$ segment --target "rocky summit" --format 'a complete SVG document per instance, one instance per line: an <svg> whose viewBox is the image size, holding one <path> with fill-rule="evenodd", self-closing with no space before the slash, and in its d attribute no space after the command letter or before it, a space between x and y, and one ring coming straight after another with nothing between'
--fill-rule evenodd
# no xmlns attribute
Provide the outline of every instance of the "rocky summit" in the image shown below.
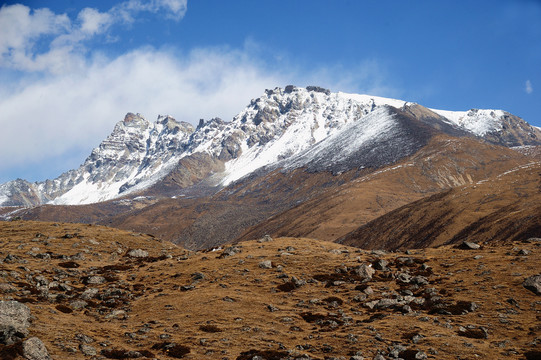
<svg viewBox="0 0 541 360"><path fill-rule="evenodd" d="M541 239L537 238L515 241L463 244L405 251L364 250L334 243L303 238L263 238L201 251L190 251L147 235L98 226L78 224L13 221L0 223L0 358L5 359L303 359L500 359L538 359L541 354L541 300L539 293Z"/></svg>

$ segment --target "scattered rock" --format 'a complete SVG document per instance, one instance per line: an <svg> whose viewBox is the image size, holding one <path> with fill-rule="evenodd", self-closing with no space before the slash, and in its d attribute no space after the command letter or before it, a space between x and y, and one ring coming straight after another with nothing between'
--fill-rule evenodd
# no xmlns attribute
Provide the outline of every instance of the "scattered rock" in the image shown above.
<svg viewBox="0 0 541 360"><path fill-rule="evenodd" d="M205 275L204 274L200 272L198 272L191 274L192 280L192 281L196 281L203 280L205 279Z"/></svg>
<svg viewBox="0 0 541 360"><path fill-rule="evenodd" d="M83 300L90 300L96 296L98 294L99 290L96 288L88 288L81 294L80 298Z"/></svg>
<svg viewBox="0 0 541 360"><path fill-rule="evenodd" d="M389 270L387 266L390 263L386 260L382 259L378 259L372 263L373 268L377 270L385 271Z"/></svg>
<svg viewBox="0 0 541 360"><path fill-rule="evenodd" d="M269 235L265 235L260 239L258 241L259 243L268 242L269 242L273 241L272 237Z"/></svg>
<svg viewBox="0 0 541 360"><path fill-rule="evenodd" d="M4 283L0 283L0 293L4 293L5 294L9 293L13 293L17 291L17 288L11 285L12 284Z"/></svg>
<svg viewBox="0 0 541 360"><path fill-rule="evenodd" d="M541 274L531 276L525 279L524 283L523 281L523 286L527 289L533 292L538 295L541 295Z"/></svg>
<svg viewBox="0 0 541 360"><path fill-rule="evenodd" d="M403 359L406 360L423 360L428 358L427 354L421 351L411 349L407 349L403 351L401 351L398 355L398 357Z"/></svg>
<svg viewBox="0 0 541 360"><path fill-rule="evenodd" d="M70 301L70 305L71 309L76 310L80 310L85 308L88 304L86 301L82 300L75 300L71 302Z"/></svg>
<svg viewBox="0 0 541 360"><path fill-rule="evenodd" d="M361 276L364 280L364 281L368 281L371 280L375 272L374 268L369 265L364 264L357 266L354 270L357 275Z"/></svg>
<svg viewBox="0 0 541 360"><path fill-rule="evenodd" d="M127 256L135 258L145 258L149 256L149 254L147 251L140 249L133 249L127 252Z"/></svg>
<svg viewBox="0 0 541 360"><path fill-rule="evenodd" d="M272 268L272 264L271 260L265 260L259 263L259 267L263 269L270 269Z"/></svg>
<svg viewBox="0 0 541 360"><path fill-rule="evenodd" d="M87 356L93 356L97 355L97 350L92 346L85 344L80 344L79 347L80 352Z"/></svg>
<svg viewBox="0 0 541 360"><path fill-rule="evenodd" d="M465 327L460 326L458 332L456 333L460 336L477 339L487 339L488 337L488 332L486 328L482 327L478 327L474 325L469 325Z"/></svg>
<svg viewBox="0 0 541 360"><path fill-rule="evenodd" d="M16 301L0 301L0 344L10 345L25 338L28 334L28 328L30 325L30 309L25 305Z"/></svg>
<svg viewBox="0 0 541 360"><path fill-rule="evenodd" d="M80 334L76 334L75 337L77 340L83 343L88 344L95 342L95 340L91 337L84 334L78 333Z"/></svg>
<svg viewBox="0 0 541 360"><path fill-rule="evenodd" d="M90 285L97 285L105 283L106 281L105 277L97 275L93 275L95 276L90 276L84 279L83 278L83 283Z"/></svg>
<svg viewBox="0 0 541 360"><path fill-rule="evenodd" d="M225 258L239 253L243 251L238 247L236 246L232 246L223 250L223 251L218 258Z"/></svg>
<svg viewBox="0 0 541 360"><path fill-rule="evenodd" d="M462 243L456 246L458 249L467 250L475 250L480 249L480 245L472 242L467 241L463 241Z"/></svg>
<svg viewBox="0 0 541 360"><path fill-rule="evenodd" d="M52 360L44 344L38 337L32 337L22 342L23 355L26 360Z"/></svg>

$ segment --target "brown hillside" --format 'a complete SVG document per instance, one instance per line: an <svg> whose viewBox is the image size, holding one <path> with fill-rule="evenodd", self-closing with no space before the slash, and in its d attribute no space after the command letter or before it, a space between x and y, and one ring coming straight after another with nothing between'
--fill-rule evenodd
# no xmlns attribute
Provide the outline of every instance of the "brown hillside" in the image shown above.
<svg viewBox="0 0 541 360"><path fill-rule="evenodd" d="M360 226L399 207L428 196L455 187L494 177L518 166L531 162L531 158L525 157L510 149L491 145L467 138L453 138L446 136L438 136L413 156L397 164L392 165L338 187L332 188L323 195L299 205L267 220L250 229L239 239L244 240L270 234L274 236L301 236L333 241L356 229ZM380 249L384 247L391 244L381 244Z"/></svg>
<svg viewBox="0 0 541 360"><path fill-rule="evenodd" d="M457 138L439 134L431 139L427 145L410 157L392 165L379 169L354 170L334 175L329 172L311 172L300 169L287 173L278 170L267 174L255 174L214 194L161 199L150 197L141 197L137 200L121 199L95 204L76 206L43 206L23 210L18 214L22 219L52 221L63 221L101 224L144 233L151 233L189 248L198 249L219 245L235 239L246 240L269 234L276 236L308 237L331 241L341 237L376 218L411 202L454 187L487 179L529 162L532 158L507 148L484 143L471 138Z"/></svg>
<svg viewBox="0 0 541 360"><path fill-rule="evenodd" d="M349 359L353 356L413 359L533 359L540 355L539 296L522 286L524 279L539 273L540 241L491 243L477 250L461 250L447 246L404 253L370 252L332 243L295 238L242 242L235 247L209 252L187 252L173 245L145 236L98 226L15 221L0 223L0 301L15 300L28 306L33 317L28 336L41 338L53 359L240 359ZM10 346L0 345L0 358L19 360L17 343ZM141 250L130 256L129 248Z"/></svg>
<svg viewBox="0 0 541 360"><path fill-rule="evenodd" d="M339 242L364 248L415 248L460 242L471 238L485 242L499 240L521 240L532 236L541 237L541 163L535 162L515 168L491 179L455 188L404 206L368 223L343 237Z"/></svg>

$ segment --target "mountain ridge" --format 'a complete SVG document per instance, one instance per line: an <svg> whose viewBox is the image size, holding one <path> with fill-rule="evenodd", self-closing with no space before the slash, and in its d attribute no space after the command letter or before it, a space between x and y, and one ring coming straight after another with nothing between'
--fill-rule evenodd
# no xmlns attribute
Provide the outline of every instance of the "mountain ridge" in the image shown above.
<svg viewBox="0 0 541 360"><path fill-rule="evenodd" d="M330 148L322 145L334 136L338 140L343 139L347 130L364 131L366 142L389 130L383 108L391 106L403 111L408 111L421 120L438 121L437 127L446 131L481 136L488 142L511 146L541 144L541 132L519 118L500 110L471 110L466 113L427 109L415 103L366 95L335 93L319 87L302 88L288 86L283 89L266 90L264 95L254 100L229 123L217 118L207 122L201 121L197 129L187 122L179 122L169 116L159 116L155 123L151 123L138 114L128 113L123 121L117 123L112 133L93 151L80 168L68 171L55 179L32 183L19 179L0 185L0 206L33 206L43 204L87 204L112 199L154 188L154 194L159 194L160 181L169 178L167 196L182 194L181 190L204 180L217 190L265 166L292 168L310 166L317 171L328 170L328 164L336 164L335 158L325 161L314 153L318 147L328 154ZM183 164L200 162L198 171ZM346 171L353 165L344 160L345 166L335 171ZM342 147L335 156L343 156L347 149ZM357 136L349 136L348 141L359 140Z"/></svg>

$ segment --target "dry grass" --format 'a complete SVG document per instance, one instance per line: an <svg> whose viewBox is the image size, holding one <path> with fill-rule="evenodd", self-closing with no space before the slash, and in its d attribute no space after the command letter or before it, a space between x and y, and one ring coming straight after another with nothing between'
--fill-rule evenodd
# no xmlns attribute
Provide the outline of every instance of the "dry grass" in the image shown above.
<svg viewBox="0 0 541 360"><path fill-rule="evenodd" d="M541 259L539 243L493 243L472 252L446 247L413 251L411 255L400 253L379 254L331 243L299 238L282 238L269 242L250 241L238 244L242 252L219 259L221 251L191 252L147 236L97 226L18 222L0 223L0 259L10 254L18 261L0 264L1 283L10 284L13 288L0 294L1 299L32 299L26 302L35 318L30 335L42 339L54 359L88 359L79 349L81 333L95 340L89 344L106 358L121 358L138 353L149 358L222 359L252 359L256 354L266 359L281 359L287 354L307 354L316 359L342 356L346 359L358 352L369 359L379 352L387 353L397 344L403 344L402 356L409 357L421 350L433 359L450 359L497 358L524 359L527 353L539 352L541 299L521 286L525 277L538 273ZM406 313L396 306L372 311L363 304L374 300L391 298L411 288L414 297L421 298L429 287L442 299L441 309L419 306ZM390 271L377 271L372 280L366 281L346 274L362 263L372 263L378 259L388 260ZM44 297L35 284L38 275L68 285L70 289L50 288L51 298ZM397 274L407 271L412 275L424 275L430 283L416 288L395 280ZM488 338L460 337L460 327L487 328ZM90 287L98 288L98 295L87 301L86 308L77 308L73 303ZM123 256L127 249L147 249L149 258L135 259ZM108 279L104 284L83 285L83 278L95 275ZM272 260L273 268L265 269L258 265L264 260ZM475 311L464 313L472 301L479 305ZM80 267L60 267L68 261L76 262ZM289 291L279 291L285 283L294 283ZM70 314L60 310L59 305L71 309ZM72 238L63 238L66 233L79 234ZM50 259L39 258L42 253L49 253ZM520 255L519 250L526 250L527 255ZM411 262L398 257L412 257Z"/></svg>

